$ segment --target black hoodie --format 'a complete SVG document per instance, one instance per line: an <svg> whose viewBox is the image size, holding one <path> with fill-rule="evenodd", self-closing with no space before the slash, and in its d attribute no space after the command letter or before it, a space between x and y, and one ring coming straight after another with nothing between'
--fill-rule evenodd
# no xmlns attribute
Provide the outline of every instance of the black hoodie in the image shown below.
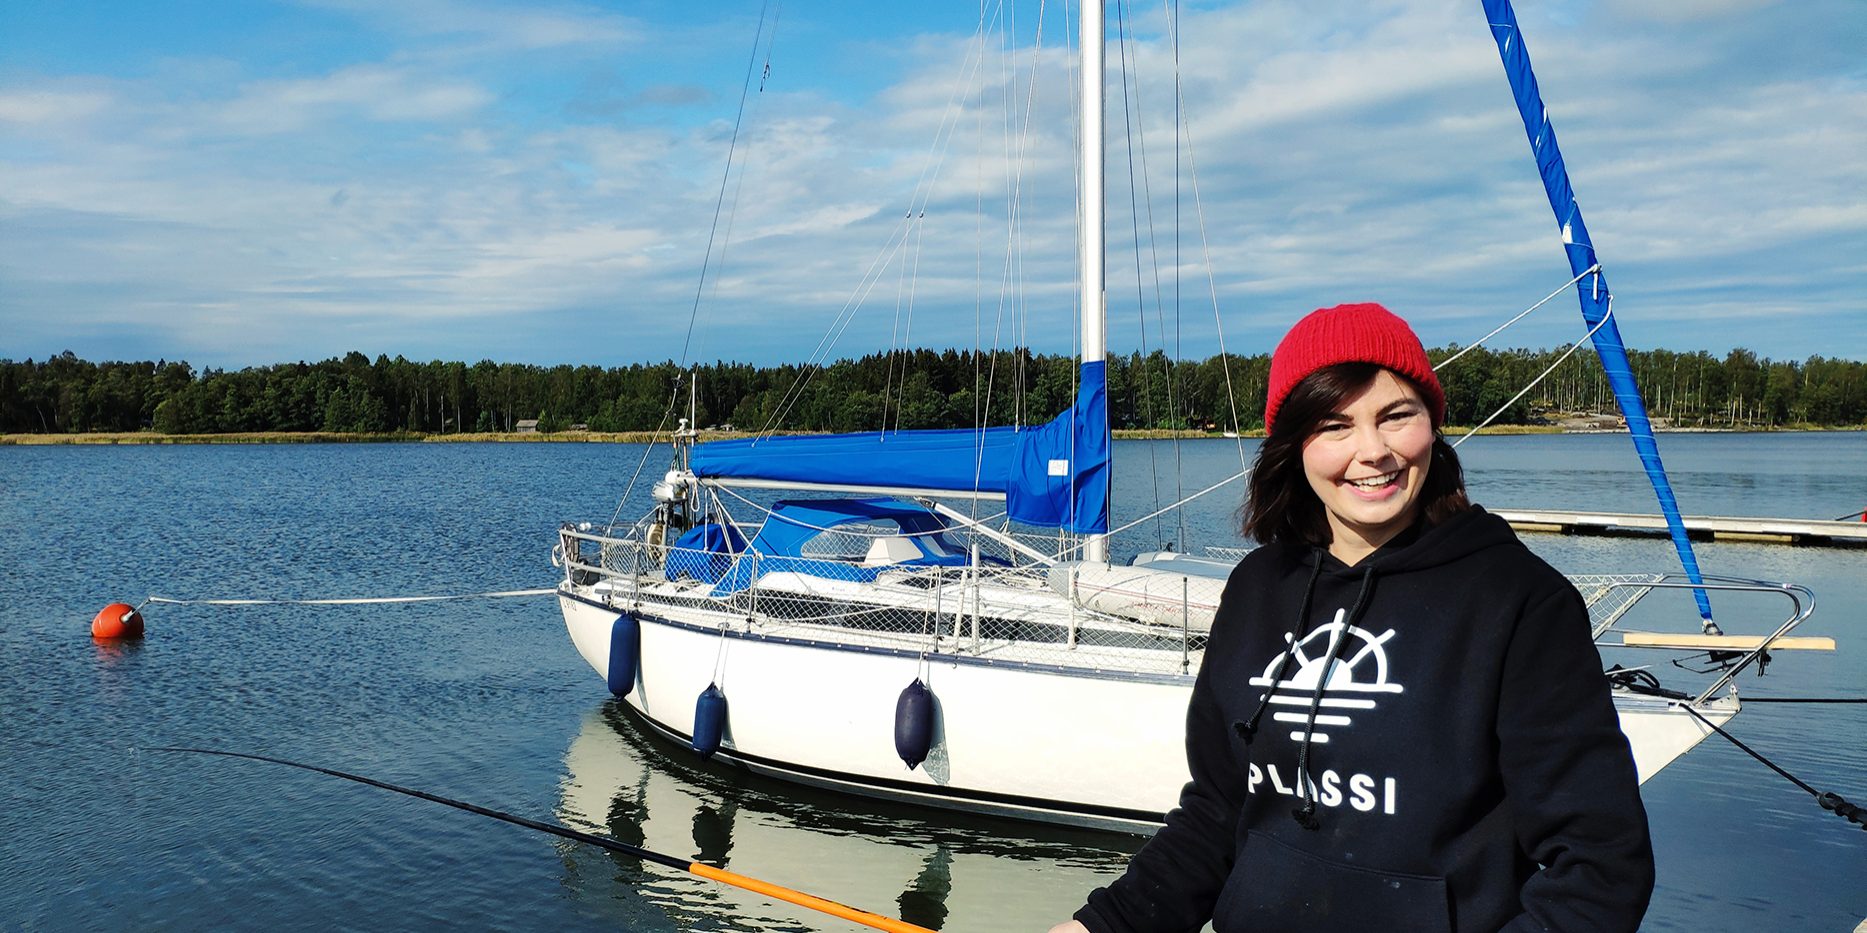
<svg viewBox="0 0 1867 933"><path fill-rule="evenodd" d="M1525 548L1502 520L1475 507L1423 532L1416 526L1351 568L1320 549L1273 544L1250 553L1230 576L1192 696L1186 726L1191 781L1164 826L1135 856L1123 878L1093 893L1076 917L1095 933L1195 931L1210 918L1217 931L1457 930L1634 930L1646 909L1654 878L1650 841L1630 749L1619 727L1580 595L1562 576Z"/></svg>

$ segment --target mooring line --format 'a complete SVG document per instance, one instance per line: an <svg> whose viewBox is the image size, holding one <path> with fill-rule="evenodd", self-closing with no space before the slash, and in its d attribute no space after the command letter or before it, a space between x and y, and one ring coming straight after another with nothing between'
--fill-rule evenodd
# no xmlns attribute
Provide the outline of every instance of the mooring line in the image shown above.
<svg viewBox="0 0 1867 933"><path fill-rule="evenodd" d="M204 748L165 746L142 749L148 751L192 753L265 762L316 772L436 803L662 865L890 933L935 933L929 929L723 869L659 853L604 837L542 822L473 804L347 772L270 756Z"/></svg>
<svg viewBox="0 0 1867 933"><path fill-rule="evenodd" d="M535 589L500 591L468 594L391 597L335 598L310 599L179 599L153 595L147 597L143 604L154 603L185 605L251 606L266 605L357 605L428 602L486 598L499 598L541 596L556 593L555 587Z"/></svg>
<svg viewBox="0 0 1867 933"><path fill-rule="evenodd" d="M1735 746L1815 798L1819 806L1867 831L1867 809L1854 804L1833 791L1819 791L1756 751L1703 715L1688 703L1679 707L1724 738Z"/></svg>

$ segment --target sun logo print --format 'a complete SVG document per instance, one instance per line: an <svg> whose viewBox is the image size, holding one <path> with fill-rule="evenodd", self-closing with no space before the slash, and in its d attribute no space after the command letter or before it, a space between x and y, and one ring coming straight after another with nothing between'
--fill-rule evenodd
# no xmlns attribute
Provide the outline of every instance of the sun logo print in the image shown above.
<svg viewBox="0 0 1867 933"><path fill-rule="evenodd" d="M1275 657L1260 676L1251 678L1249 685L1271 688L1269 703L1273 705L1272 721L1299 726L1289 734L1293 741L1329 742L1329 737L1322 727L1349 727L1354 713L1376 708L1376 695L1402 693L1402 685L1388 681L1388 660L1383 646L1397 633L1391 628L1379 636L1346 622L1346 610L1338 610L1331 622L1316 628L1295 645L1291 655L1297 666L1287 679L1273 680L1283 656ZM1305 732L1310 704L1319 682L1324 685L1313 732ZM1342 644L1345 639L1356 639L1360 644ZM1287 644L1294 640L1291 632L1284 635Z"/></svg>

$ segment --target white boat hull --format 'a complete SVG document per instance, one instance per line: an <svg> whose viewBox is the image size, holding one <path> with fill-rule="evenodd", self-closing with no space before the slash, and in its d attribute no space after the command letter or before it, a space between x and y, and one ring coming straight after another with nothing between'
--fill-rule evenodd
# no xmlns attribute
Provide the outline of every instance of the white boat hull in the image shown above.
<svg viewBox="0 0 1867 933"><path fill-rule="evenodd" d="M1642 783L1711 735L1713 730L1691 714L1681 703L1653 697L1616 694L1615 701L1621 727L1631 745L1639 778ZM1742 706L1735 696L1726 696L1695 707L1702 716L1721 727L1730 721Z"/></svg>
<svg viewBox="0 0 1867 933"><path fill-rule="evenodd" d="M1149 832L1175 803L1186 778L1183 724L1192 675L1098 674L948 657L928 657L896 649L847 647L735 632L724 635L697 624L639 614L642 663L626 704L666 735L685 742L693 733L696 698L716 681L728 700L727 729L717 758L772 776L849 793L999 816L1130 832ZM898 695L919 676L939 698L934 745L926 762L911 771L894 752L894 715ZM591 667L608 680L610 633L621 610L560 590L559 599L572 640Z"/></svg>
<svg viewBox="0 0 1867 933"><path fill-rule="evenodd" d="M643 663L625 700L629 708L670 739L685 743L693 733L696 698L713 682L728 698L727 728L717 757L758 773L842 792L996 816L1128 832L1150 833L1174 805L1186 780L1183 726L1193 676L1102 673L940 656L927 657L898 649L856 647L745 633L741 625L723 635L703 619L677 621L638 611ZM1712 731L1674 701L1619 693L1614 700L1643 782L1702 741ZM893 749L894 712L898 695L919 676L939 698L934 747L920 768L909 770ZM597 674L608 680L611 631L622 611L589 594L560 589L559 600L572 641ZM1701 705L1705 717L1722 726L1739 711L1735 697ZM721 611L713 623L744 621Z"/></svg>

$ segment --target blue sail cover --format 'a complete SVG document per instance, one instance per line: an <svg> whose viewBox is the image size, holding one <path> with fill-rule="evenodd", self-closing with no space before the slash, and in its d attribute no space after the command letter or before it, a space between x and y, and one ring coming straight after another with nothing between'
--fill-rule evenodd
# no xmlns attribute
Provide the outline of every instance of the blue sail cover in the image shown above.
<svg viewBox="0 0 1867 933"><path fill-rule="evenodd" d="M1593 331L1593 344L1619 406L1626 419L1636 450L1659 500L1673 543L1689 579L1695 584L1704 582L1658 451L1652 428L1615 320L1609 319L1611 296L1582 217L1531 66L1530 58L1509 0L1481 0L1520 112L1549 201L1558 221L1572 273L1581 279L1577 286L1583 318ZM1709 622L1713 616L1706 592L1697 588L1694 593L1702 617Z"/></svg>
<svg viewBox="0 0 1867 933"><path fill-rule="evenodd" d="M693 473L703 479L743 479L839 486L859 486L1004 494L1010 519L1035 526L1063 528L1079 534L1107 533L1110 444L1107 417L1106 363L1098 360L1082 363L1075 405L1048 423L1036 427L873 432L819 436L773 437L712 442L696 446L689 461Z"/></svg>

